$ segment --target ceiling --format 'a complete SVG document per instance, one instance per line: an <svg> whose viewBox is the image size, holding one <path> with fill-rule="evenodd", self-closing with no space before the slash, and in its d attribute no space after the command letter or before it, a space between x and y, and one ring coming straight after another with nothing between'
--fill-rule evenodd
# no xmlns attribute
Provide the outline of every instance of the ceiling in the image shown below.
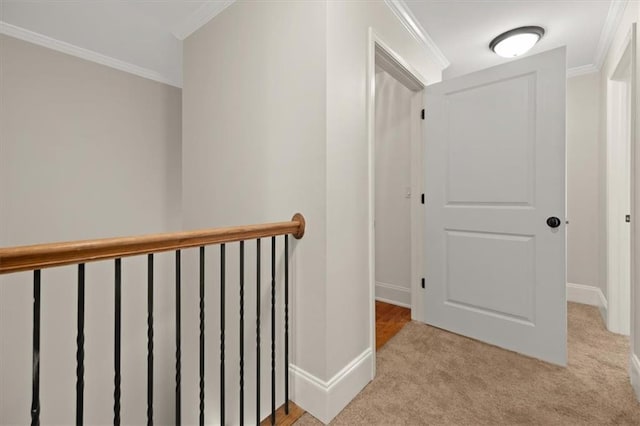
<svg viewBox="0 0 640 426"><path fill-rule="evenodd" d="M201 25L210 19L232 2L228 0L98 0L77 0L55 1L29 0L0 0L0 20L4 24L2 32L65 51L77 55L176 86L182 86L182 40Z"/></svg>
<svg viewBox="0 0 640 426"><path fill-rule="evenodd" d="M0 0L0 32L20 38L148 78L181 87L182 83L182 40L233 2L228 0ZM448 78L508 61L489 51L488 45L492 38L505 31L522 25L540 25L546 29L546 34L530 54L564 45L568 46L568 65L574 74L598 70L618 19L622 14L626 1L590 0L384 0L413 34L434 52L439 63L445 67L444 77Z"/></svg>
<svg viewBox="0 0 640 426"><path fill-rule="evenodd" d="M542 40L527 54L534 54L560 46L567 45L568 68L578 72L583 71L593 71L598 70L602 60L598 55L604 56L606 45L599 54L599 44L612 4L612 0L576 0L572 1L560 0L508 0L405 0L405 4L418 22L422 26L451 65L444 72L444 77L449 78L509 61L496 55L487 47L492 39L503 32L520 26L537 25L545 28L546 33ZM616 18L620 3L613 6L610 21Z"/></svg>

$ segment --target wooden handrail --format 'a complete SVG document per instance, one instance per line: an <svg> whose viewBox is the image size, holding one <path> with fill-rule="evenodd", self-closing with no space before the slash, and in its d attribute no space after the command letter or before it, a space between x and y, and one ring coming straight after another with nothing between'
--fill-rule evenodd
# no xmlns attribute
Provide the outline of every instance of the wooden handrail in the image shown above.
<svg viewBox="0 0 640 426"><path fill-rule="evenodd" d="M4 274L67 265L153 253L261 238L291 234L297 239L303 238L305 230L305 220L302 214L296 213L290 221L273 223L170 233L154 234L142 236L123 237L78 241L0 248L0 274Z"/></svg>

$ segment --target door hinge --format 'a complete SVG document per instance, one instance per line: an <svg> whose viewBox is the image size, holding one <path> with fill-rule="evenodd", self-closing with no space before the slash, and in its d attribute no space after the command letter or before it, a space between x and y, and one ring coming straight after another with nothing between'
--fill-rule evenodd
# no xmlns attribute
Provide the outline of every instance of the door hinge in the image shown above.
<svg viewBox="0 0 640 426"><path fill-rule="evenodd" d="M423 192L421 195L421 204L425 204L425 195Z"/></svg>
<svg viewBox="0 0 640 426"><path fill-rule="evenodd" d="M625 221L626 223L630 223L631 221L631 216L629 215L625 215Z"/></svg>
<svg viewBox="0 0 640 426"><path fill-rule="evenodd" d="M422 278L421 281L421 286L424 290L425 288L425 278Z"/></svg>
<svg viewBox="0 0 640 426"><path fill-rule="evenodd" d="M422 109L421 112L421 119L424 120L425 118L425 109Z"/></svg>

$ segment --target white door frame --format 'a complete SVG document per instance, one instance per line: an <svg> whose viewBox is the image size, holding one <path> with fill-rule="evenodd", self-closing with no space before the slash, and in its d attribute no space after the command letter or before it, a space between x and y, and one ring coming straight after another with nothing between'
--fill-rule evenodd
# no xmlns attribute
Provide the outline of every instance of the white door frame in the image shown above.
<svg viewBox="0 0 640 426"><path fill-rule="evenodd" d="M607 327L612 332L629 335L631 330L631 263L633 258L631 254L631 232L624 231L624 214L631 214L632 179L633 161L631 157L631 148L635 135L635 105L633 101L635 90L635 24L633 24L616 58L614 71L607 78L607 96L606 193L606 229ZM622 211L617 207L622 203L629 204L628 210ZM619 147L620 140L625 140L626 147ZM630 161L625 166L620 165L620 161ZM629 251L622 248L622 244L629 245ZM620 268L627 268L627 264L629 271L624 271ZM624 197L628 198L625 202Z"/></svg>
<svg viewBox="0 0 640 426"><path fill-rule="evenodd" d="M378 61L378 65L411 90L416 93L412 99L412 111L423 104L421 93L427 84L427 80L406 61L399 55L370 26L368 39L367 90L368 154L368 178L369 182L368 195L369 204L368 209L369 244L369 301L370 347L373 358L371 379L375 377L376 362L375 339L375 232L374 226L375 208L375 77L376 57ZM420 289L420 279L423 270L422 249L422 233L420 194L423 188L422 151L422 124L416 115L416 120L412 121L411 138L411 179L412 191L411 224L412 228L411 237L411 275L412 279L411 292L411 300L412 318L422 318L422 297L417 297L417 293Z"/></svg>
<svg viewBox="0 0 640 426"><path fill-rule="evenodd" d="M630 338L630 355L629 370L631 382L638 400L640 400L640 361L636 354L636 339L637 311L640 307L638 294L640 281L640 261L638 260L640 244L640 234L638 226L640 219L640 173L637 172L640 165L640 143L638 139L640 133L636 131L640 109L640 94L637 87L638 78L637 74L639 70L637 62L640 55L638 51L637 32L637 24L633 23L630 30L632 42L631 72L632 76L631 83L631 145L630 150L631 154L630 175L631 204L630 208L631 222L631 247L630 251L631 263L631 315Z"/></svg>

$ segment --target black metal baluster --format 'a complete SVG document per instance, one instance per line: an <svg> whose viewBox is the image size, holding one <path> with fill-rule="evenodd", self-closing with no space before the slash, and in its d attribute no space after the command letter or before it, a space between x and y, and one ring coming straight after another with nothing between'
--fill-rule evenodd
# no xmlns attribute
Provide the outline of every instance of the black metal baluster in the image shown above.
<svg viewBox="0 0 640 426"><path fill-rule="evenodd" d="M199 348L199 422L200 426L204 426L205 392L205 322L205 248L200 246L200 295L199 305L200 315L200 325Z"/></svg>
<svg viewBox="0 0 640 426"><path fill-rule="evenodd" d="M76 359L77 363L76 374L76 425L79 426L83 424L83 400L84 378L84 317L85 295L85 264L78 264L78 271L77 296L77 337L76 341L77 345Z"/></svg>
<svg viewBox="0 0 640 426"><path fill-rule="evenodd" d="M153 425L153 367L154 357L153 352L154 344L153 339L154 335L153 322L153 315L154 279L154 274L153 267L154 261L153 254L148 254L148 299L147 336L148 340L147 369L147 425Z"/></svg>
<svg viewBox="0 0 640 426"><path fill-rule="evenodd" d="M239 366L240 382L240 398L239 402L240 410L240 425L244 425L244 241L240 241L240 318L240 362Z"/></svg>
<svg viewBox="0 0 640 426"><path fill-rule="evenodd" d="M285 414L289 415L289 244L288 235L284 235L285 245L285 257L284 261L285 265L285 295L284 293L285 301L285 352L284 373L285 381L284 385L285 391Z"/></svg>
<svg viewBox="0 0 640 426"><path fill-rule="evenodd" d="M271 412L272 410L271 419L271 424L275 425L276 417L275 406L276 390L275 373L276 375L275 364L275 338L276 334L275 327L275 284L276 254L275 256L276 244L276 238L272 236L271 253Z"/></svg>
<svg viewBox="0 0 640 426"><path fill-rule="evenodd" d="M115 294L114 307L115 311L114 316L114 368L115 372L114 377L114 426L120 426L120 399L121 393L120 389L121 379L120 369L121 345L121 259L115 259Z"/></svg>
<svg viewBox="0 0 640 426"><path fill-rule="evenodd" d="M176 371L175 380L176 384L175 393L175 422L177 426L181 425L181 253L179 249L175 253L175 257L176 303L175 307L176 311L176 355L175 353L176 363L175 367Z"/></svg>
<svg viewBox="0 0 640 426"><path fill-rule="evenodd" d="M41 271L35 269L33 279L33 325L32 370L32 394L31 417L31 425L36 426L40 424L40 402L39 398L40 376L40 307L41 285Z"/></svg>
<svg viewBox="0 0 640 426"><path fill-rule="evenodd" d="M220 307L221 305L220 316L221 321L220 326L220 424L225 425L225 244L221 244L220 249L220 268L220 282L221 287L220 294Z"/></svg>
<svg viewBox="0 0 640 426"><path fill-rule="evenodd" d="M260 327L261 305L261 288L260 284L261 266L260 262L261 254L261 240L257 238L256 243L256 286L257 290L256 313L256 387L256 425L259 425L261 420L260 407Z"/></svg>

